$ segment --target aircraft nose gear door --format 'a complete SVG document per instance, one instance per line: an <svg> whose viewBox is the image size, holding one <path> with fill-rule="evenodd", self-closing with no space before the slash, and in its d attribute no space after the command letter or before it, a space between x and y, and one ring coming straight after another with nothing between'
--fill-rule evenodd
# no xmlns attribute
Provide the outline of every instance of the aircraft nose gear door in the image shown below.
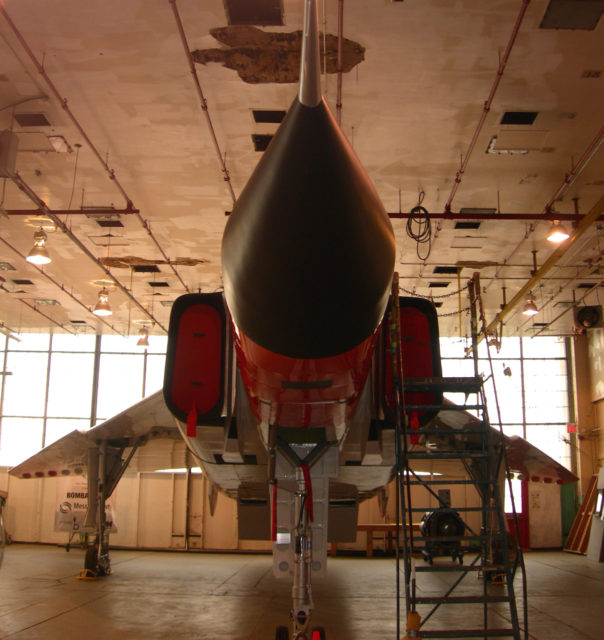
<svg viewBox="0 0 604 640"><path fill-rule="evenodd" d="M271 457L274 472L270 475L273 486L272 498L274 563L273 568L276 577L289 577L293 578L292 595L292 640L325 640L323 628L310 629L310 616L313 605L311 585L312 576L324 576L327 554L327 534L329 478L337 475L337 448L335 440L327 440L324 429L308 429L294 435L298 440L301 434L303 442L289 442L295 431L273 427ZM287 627L278 627L275 640L290 640Z"/></svg>

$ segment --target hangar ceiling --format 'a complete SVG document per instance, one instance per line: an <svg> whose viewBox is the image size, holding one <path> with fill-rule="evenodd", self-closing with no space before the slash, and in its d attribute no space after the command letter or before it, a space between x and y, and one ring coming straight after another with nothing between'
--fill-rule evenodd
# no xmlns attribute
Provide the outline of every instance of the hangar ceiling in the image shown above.
<svg viewBox="0 0 604 640"><path fill-rule="evenodd" d="M0 132L1 207L0 222L0 331L14 333L33 331L136 334L143 324L155 335L167 329L171 302L184 292L221 290L220 243L227 215L296 92L297 59L303 7L302 0L108 0L86 4L75 0L6 0L0 4ZM397 266L404 291L435 299L443 335L468 335L467 280L479 272L489 323L495 319L504 301L520 300L504 314L504 335L563 335L572 332L571 302L598 304L604 246L599 215L604 213L604 2L589 0L342 0L319 2L324 32L325 96L391 215L397 241ZM431 215L430 240L419 244L406 233L407 213L420 203ZM37 268L25 261L38 229L45 230L52 263ZM554 218L575 232L559 250L545 239ZM113 315L100 319L91 312L102 286L107 286ZM520 312L529 289L541 313L528 320ZM338 26L342 23L342 72L338 73ZM13 166L10 144L18 144Z"/></svg>

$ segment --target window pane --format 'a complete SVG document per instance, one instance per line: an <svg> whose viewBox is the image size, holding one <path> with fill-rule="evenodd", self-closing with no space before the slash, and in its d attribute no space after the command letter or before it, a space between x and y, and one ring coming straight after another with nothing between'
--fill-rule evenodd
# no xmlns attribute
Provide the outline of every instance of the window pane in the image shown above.
<svg viewBox="0 0 604 640"><path fill-rule="evenodd" d="M522 513L522 481L518 479L512 479L511 482L513 501L510 493L510 483L505 482L505 513L510 515L514 511L513 506L517 514Z"/></svg>
<svg viewBox="0 0 604 640"><path fill-rule="evenodd" d="M44 446L47 446L76 429L78 430L85 431L89 429L90 425L90 419L63 419L48 419L46 425L46 436Z"/></svg>
<svg viewBox="0 0 604 640"><path fill-rule="evenodd" d="M43 420L38 418L34 419L28 418L3 418L1 427L0 442L0 465L5 466L13 466L18 464L37 452L41 448L42 440L42 432Z"/></svg>
<svg viewBox="0 0 604 640"><path fill-rule="evenodd" d="M147 348L148 353L159 354L165 354L167 350L167 336L161 335L150 335L148 340L150 345Z"/></svg>
<svg viewBox="0 0 604 640"><path fill-rule="evenodd" d="M47 416L52 417L70 417L89 418L91 412L94 354L90 353L53 353L51 360L51 370Z"/></svg>
<svg viewBox="0 0 604 640"><path fill-rule="evenodd" d="M101 351L105 353L111 352L112 353L140 353L140 348L135 347L139 336L128 336L124 337L119 335L103 335L101 342Z"/></svg>
<svg viewBox="0 0 604 640"><path fill-rule="evenodd" d="M523 352L524 358L565 358L565 344L563 338L547 336L545 337L523 338Z"/></svg>
<svg viewBox="0 0 604 640"><path fill-rule="evenodd" d="M147 396L157 391L163 387L164 372L165 364L165 355L147 355L147 370L145 390L145 395Z"/></svg>
<svg viewBox="0 0 604 640"><path fill-rule="evenodd" d="M14 351L48 351L50 338L49 334L29 333L23 333L18 336L20 340L18 343L16 340L9 340L9 350Z"/></svg>
<svg viewBox="0 0 604 640"><path fill-rule="evenodd" d="M509 436L513 436L515 435L524 438L524 432L522 424L505 424L505 422L502 426L504 435Z"/></svg>
<svg viewBox="0 0 604 640"><path fill-rule="evenodd" d="M46 391L46 384L48 353L19 353L9 352L7 359L7 369L12 375L5 375L5 386L3 410L3 415L24 416L43 416Z"/></svg>
<svg viewBox="0 0 604 640"><path fill-rule="evenodd" d="M113 416L142 399L143 365L143 354L130 355L118 354L108 354L102 353L100 363L99 384L97 408L97 422Z"/></svg>
<svg viewBox="0 0 604 640"><path fill-rule="evenodd" d="M568 437L566 430L566 424L562 425L527 425L527 440L529 441L548 455L569 469L571 468L570 453L570 447L565 441Z"/></svg>
<svg viewBox="0 0 604 640"><path fill-rule="evenodd" d="M65 334L54 334L52 345L53 351L89 352L94 352L95 348L96 336L88 334L77 335Z"/></svg>

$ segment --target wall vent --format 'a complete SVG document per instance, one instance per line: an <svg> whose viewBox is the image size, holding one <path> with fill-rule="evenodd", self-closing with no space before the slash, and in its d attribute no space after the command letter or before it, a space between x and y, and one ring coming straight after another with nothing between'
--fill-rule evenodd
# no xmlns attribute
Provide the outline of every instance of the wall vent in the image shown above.
<svg viewBox="0 0 604 640"><path fill-rule="evenodd" d="M538 112L532 111L506 111L503 115L500 122L501 125L532 125L537 117Z"/></svg>
<svg viewBox="0 0 604 640"><path fill-rule="evenodd" d="M140 264L138 265L132 265L132 270L136 273L156 273L161 272L157 265L153 264Z"/></svg>
<svg viewBox="0 0 604 640"><path fill-rule="evenodd" d="M279 26L283 25L283 11L282 0L223 0L227 19L229 25L249 25L272 26Z"/></svg>
<svg viewBox="0 0 604 640"><path fill-rule="evenodd" d="M444 288L448 287L450 283L449 282L439 281L434 281L429 283L428 287L431 288Z"/></svg>
<svg viewBox="0 0 604 640"><path fill-rule="evenodd" d="M59 305L59 302L53 299L34 299L34 303L37 305L42 306L50 306Z"/></svg>
<svg viewBox="0 0 604 640"><path fill-rule="evenodd" d="M46 127L51 126L50 123L44 114L40 113L23 113L19 114L15 114L14 117L18 124L22 127Z"/></svg>
<svg viewBox="0 0 604 640"><path fill-rule="evenodd" d="M283 110L252 110L253 118L256 123L273 123L277 124L281 123L287 112Z"/></svg>
<svg viewBox="0 0 604 640"><path fill-rule="evenodd" d="M435 274L442 274L457 275L458 271L459 270L457 266L436 266L433 270L434 275Z"/></svg>
<svg viewBox="0 0 604 640"><path fill-rule="evenodd" d="M549 4L544 15L539 28L544 29L560 29L593 30L595 29L604 11L604 0L550 0Z"/></svg>
<svg viewBox="0 0 604 640"><path fill-rule="evenodd" d="M272 134L252 134L252 139L254 146L255 151L260 152L265 151L269 144L273 136Z"/></svg>
<svg viewBox="0 0 604 640"><path fill-rule="evenodd" d="M12 282L16 285L22 285L20 286L26 285L33 286L34 283L31 280L27 279L13 279Z"/></svg>
<svg viewBox="0 0 604 640"><path fill-rule="evenodd" d="M96 221L99 226L105 228L109 228L124 227L121 221L116 219L97 219Z"/></svg>
<svg viewBox="0 0 604 640"><path fill-rule="evenodd" d="M150 287L159 288L168 287L170 286L168 282L162 281L154 281L148 283Z"/></svg>
<svg viewBox="0 0 604 640"><path fill-rule="evenodd" d="M456 221L454 229L459 229L474 230L479 229L481 222L477 221Z"/></svg>

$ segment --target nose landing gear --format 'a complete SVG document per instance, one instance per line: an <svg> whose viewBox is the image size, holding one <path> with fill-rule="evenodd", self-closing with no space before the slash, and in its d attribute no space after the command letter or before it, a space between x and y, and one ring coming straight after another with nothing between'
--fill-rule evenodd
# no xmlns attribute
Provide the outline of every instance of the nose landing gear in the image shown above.
<svg viewBox="0 0 604 640"><path fill-rule="evenodd" d="M314 627L311 633L310 640L326 640L325 632L323 627ZM275 640L289 640L289 631L287 627L283 626L279 626L276 630ZM302 632L295 636L294 636L293 640L308 640L310 636L308 636Z"/></svg>

